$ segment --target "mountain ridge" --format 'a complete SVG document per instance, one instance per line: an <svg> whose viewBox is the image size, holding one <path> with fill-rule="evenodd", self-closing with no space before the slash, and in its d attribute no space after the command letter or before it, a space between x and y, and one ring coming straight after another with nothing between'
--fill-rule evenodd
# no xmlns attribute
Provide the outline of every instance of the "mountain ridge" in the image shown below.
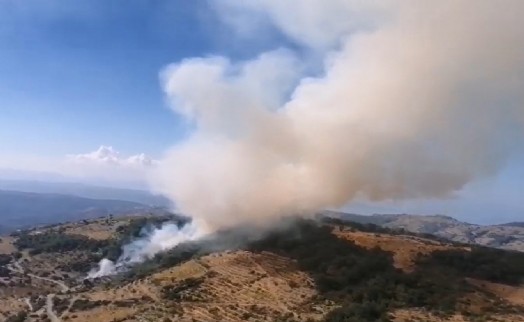
<svg viewBox="0 0 524 322"><path fill-rule="evenodd" d="M401 214L376 214L368 216L334 211L325 211L322 215L335 218L357 222L363 224L374 224L385 228L402 229L416 233L430 234L453 241L462 243L479 245L509 250L524 251L524 223L518 222L513 222L494 225L482 225L469 223L460 221L452 217L444 215L423 215Z"/></svg>
<svg viewBox="0 0 524 322"><path fill-rule="evenodd" d="M108 199L95 199L63 194L53 193L38 193L7 190L0 190L0 214L2 214L2 221L0 225L0 232L4 233L18 229L25 228L38 225L57 224L61 222L75 221L103 216L110 214L116 215L133 212L141 212L154 209L146 205L131 201Z"/></svg>
<svg viewBox="0 0 524 322"><path fill-rule="evenodd" d="M167 207L171 206L171 202L166 198L162 196L153 194L144 190L124 188L110 187L73 182L44 181L40 180L13 180L5 179L0 179L0 190L6 190L37 193L54 193L70 195L87 198L96 199L109 199L130 201L152 206L158 206Z"/></svg>

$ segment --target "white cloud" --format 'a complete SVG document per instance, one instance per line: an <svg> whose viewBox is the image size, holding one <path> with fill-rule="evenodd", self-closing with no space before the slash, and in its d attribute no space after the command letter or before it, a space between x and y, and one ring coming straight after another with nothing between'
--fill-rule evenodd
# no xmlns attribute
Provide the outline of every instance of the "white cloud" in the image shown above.
<svg viewBox="0 0 524 322"><path fill-rule="evenodd" d="M0 159L0 179L23 180L61 181L70 181L109 186L144 189L148 187L147 180L150 171L156 167L159 162L143 153L132 155L124 155L117 150L110 146L103 145L91 152L54 157L43 157L32 155L3 155Z"/></svg>
<svg viewBox="0 0 524 322"><path fill-rule="evenodd" d="M134 187L146 188L147 184L147 179L149 171L155 168L158 162L152 158L143 153L125 156L111 146L101 145L97 150L88 153L67 155L64 161L60 162L62 165L60 169L60 173L79 181L117 186Z"/></svg>
<svg viewBox="0 0 524 322"><path fill-rule="evenodd" d="M121 153L116 150L111 146L101 145L97 150L84 154L68 155L67 157L69 161L79 163L110 166L131 167L146 167L153 166L157 162L143 153L138 154L126 157L121 155Z"/></svg>

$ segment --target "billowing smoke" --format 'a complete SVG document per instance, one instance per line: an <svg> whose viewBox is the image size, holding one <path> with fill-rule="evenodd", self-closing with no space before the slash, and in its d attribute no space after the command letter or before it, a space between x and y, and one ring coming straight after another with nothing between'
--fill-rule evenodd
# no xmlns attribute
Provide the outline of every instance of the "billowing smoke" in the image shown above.
<svg viewBox="0 0 524 322"><path fill-rule="evenodd" d="M203 236L205 232L202 224L199 225L193 222L191 222L180 228L177 224L171 223L164 223L161 228L149 230L143 232L143 237L135 240L128 244L123 246L121 255L116 262L107 259L103 259L99 262L98 267L89 272L87 278L95 278L115 274L124 271L134 264L136 264L152 258L158 253L168 250L185 241L189 241L197 239Z"/></svg>
<svg viewBox="0 0 524 322"><path fill-rule="evenodd" d="M495 174L523 139L524 104L524 2L519 0L498 1L484 0L399 1L317 0L292 1L270 0L226 0L213 2L225 22L235 28L239 37L252 37L265 30L264 24L272 25L288 38L290 45L262 53L250 60L239 62L223 57L190 58L168 66L162 73L164 88L175 112L186 117L196 128L188 139L172 148L160 162L151 179L153 188L171 198L182 212L206 224L211 231L238 224L265 223L280 216L311 213L322 209L339 207L356 198L379 200L410 198L448 197L474 179ZM126 263L138 261L193 236L167 230L155 232L159 236L131 244L115 267L102 263L110 273Z"/></svg>
<svg viewBox="0 0 524 322"><path fill-rule="evenodd" d="M174 111L187 117L195 126L193 136L169 150L152 179L153 187L176 202L181 212L199 218L215 228L246 222L264 222L281 215L308 213L330 207L339 207L358 197L379 200L406 198L446 197L476 178L495 174L521 140L524 116L524 2L520 1L395 1L308 0L297 2L274 0L256 1L226 0L215 4L224 18L242 36L253 36L251 22L272 24L288 37L298 51L280 49L263 53L252 60L237 62L221 57L187 59L166 68L163 73L164 87ZM315 58L321 56L322 73L315 67Z"/></svg>
<svg viewBox="0 0 524 322"><path fill-rule="evenodd" d="M87 278L93 279L94 278L98 278L104 276L113 275L117 273L117 268L114 262L108 259L104 258L99 262L98 267L97 269L92 269L88 274Z"/></svg>

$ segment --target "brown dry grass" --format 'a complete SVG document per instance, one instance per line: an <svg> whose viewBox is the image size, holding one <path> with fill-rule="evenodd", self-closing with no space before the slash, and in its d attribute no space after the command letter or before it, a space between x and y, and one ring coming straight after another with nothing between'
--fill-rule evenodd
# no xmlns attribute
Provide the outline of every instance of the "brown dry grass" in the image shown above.
<svg viewBox="0 0 524 322"><path fill-rule="evenodd" d="M71 321L96 318L109 321L123 314L133 314L137 317L154 316L155 319L160 319L162 314L172 318L177 315L176 321L245 321L248 315L260 321L274 321L276 317L289 314L300 320L320 318L330 309L315 307L312 300L316 293L313 281L306 273L299 271L292 260L269 253L256 254L245 251L236 251L209 255L196 260L192 260L180 265L155 274L143 280L110 290L99 289L85 294L89 300L126 300L147 298L147 301L141 301L133 308L137 310L131 313L126 310L109 306L107 310L98 309L76 314L77 318ZM178 284L189 278L203 278L203 282L189 292L189 296L180 301L163 300L161 291L164 286Z"/></svg>
<svg viewBox="0 0 524 322"><path fill-rule="evenodd" d="M430 313L421 310L411 309L404 309L400 310L396 310L392 315L393 321L398 322L415 322L413 321L422 322L459 322L482 321L505 322L524 322L524 316L516 314L498 314L490 315L488 319L477 318L477 320L473 320L460 314L455 314L451 316L447 317L440 317Z"/></svg>
<svg viewBox="0 0 524 322"><path fill-rule="evenodd" d="M0 236L0 254L9 254L16 251L16 249L13 244L13 238L9 236Z"/></svg>
<svg viewBox="0 0 524 322"><path fill-rule="evenodd" d="M174 321L190 322L221 321L245 321L249 318L258 321L273 321L287 314L297 321L320 320L334 308L332 303L317 301L317 291L313 280L306 272L300 271L294 260L267 252L255 253L244 251L214 253L162 271L141 280L115 287L107 287L101 284L91 290L58 295L67 299L82 298L94 301L109 301L114 303L83 311L66 312L61 319L71 321L161 321L166 317ZM379 234L334 229L334 233L340 238L350 240L365 248L378 248L392 253L395 266L408 272L413 270L417 256L454 247L450 245L412 236ZM108 224L103 220L93 222L64 225L66 233L85 235L97 239L111 238L116 228L125 221L114 221ZM56 254L42 254L30 257L23 265L38 275L43 272L55 272L57 263L65 263L81 254L72 253L58 258ZM524 289L504 285L471 280L472 284L483 288L515 304L524 305ZM458 314L445 319L423 311L410 309L394 311L394 321L436 321L463 322L467 320ZM179 300L165 300L162 295L163 286L178 285L191 278L202 278L202 283L188 291L186 296ZM11 313L27 309L24 303L16 299L27 295L27 290L17 289L16 294L0 296L0 312L5 312L12 305ZM31 287L44 293L57 292L52 286L36 279ZM524 321L524 317L516 315L494 315L500 321ZM135 301L131 307L117 306L115 301ZM0 314L0 322L7 317ZM473 297L470 302L477 303Z"/></svg>
<svg viewBox="0 0 524 322"><path fill-rule="evenodd" d="M398 322L418 321L435 322L467 322L470 320L465 319L462 315L458 314L453 315L448 317L439 317L426 311L414 309L402 309L394 311L392 315L393 321Z"/></svg>
<svg viewBox="0 0 524 322"><path fill-rule="evenodd" d="M457 247L447 244L440 243L436 241L412 236L379 234L375 233L355 232L344 230L342 231L335 229L334 233L341 238L353 241L358 245L369 249L377 247L385 251L393 252L394 266L407 272L411 272L415 268L416 262L416 258L420 255L425 255L435 251L451 249ZM483 281L468 279L470 283L490 292L514 305L524 305L524 287L516 287ZM464 322L470 320L459 314L443 318L424 311L411 309L399 310L394 312L394 321L417 321L440 322ZM477 307L476 313L482 314L482 308L488 306L489 303L485 303L486 298L476 293L471 293L468 297L469 301L473 307ZM516 322L524 321L524 316L516 314L491 315L493 321ZM459 247L468 252L469 248Z"/></svg>
<svg viewBox="0 0 524 322"><path fill-rule="evenodd" d="M118 308L112 305L83 312L77 312L75 321L83 321L91 319L133 321L143 320L160 321L167 316L175 321L244 321L249 317L257 321L272 321L289 313L297 322L309 319L320 320L334 307L326 303L315 302L316 289L313 280L304 272L300 271L293 260L266 252L258 254L245 251L236 251L209 255L154 274L142 280L118 288L106 290L101 289L86 293L87 298L94 300L138 300L138 304L131 308ZM352 240L358 245L368 248L378 247L393 254L396 267L408 271L414 268L416 256L450 248L452 246L416 237L344 231L334 232L341 238ZM435 321L464 322L469 320L459 314L444 318L421 310L408 309L393 311L394 321ZM188 292L188 296L179 301L166 300L162 298L162 286L177 285L190 278L202 278L203 282ZM484 287L501 297L510 300L515 304L523 304L524 289L479 281L479 286ZM524 321L524 317L519 315L490 315L498 321ZM470 302L474 305L478 303L480 315L484 299L471 294Z"/></svg>
<svg viewBox="0 0 524 322"><path fill-rule="evenodd" d="M113 307L103 306L87 311L77 312L73 312L67 315L67 320L75 322L98 321L133 321L133 317L135 316L138 311L137 308L131 308Z"/></svg>
<svg viewBox="0 0 524 322"><path fill-rule="evenodd" d="M333 233L339 237L348 240L353 241L356 245L370 249L377 247L385 251L393 253L394 264L396 268L409 272L414 270L416 258L420 255L424 255L436 251L450 249L452 246L440 243L433 240L404 235L391 235L375 233L357 232L335 229Z"/></svg>
<svg viewBox="0 0 524 322"><path fill-rule="evenodd" d="M82 222L65 224L61 226L66 234L82 235L97 240L106 240L115 236L116 230L120 226L128 224L132 220L140 218L145 218L152 217L148 215L130 214L132 215L129 215L111 219L107 218L103 218L87 221L87 223Z"/></svg>
<svg viewBox="0 0 524 322"><path fill-rule="evenodd" d="M7 318L9 316L23 310L27 310L27 305L22 301L12 298L7 298L4 297L0 298L0 321L5 321Z"/></svg>
<svg viewBox="0 0 524 322"><path fill-rule="evenodd" d="M65 231L66 234L78 235L82 235L96 240L106 240L111 238L114 236L115 230L114 226L109 226L98 223L92 223L82 226L78 226L68 227Z"/></svg>
<svg viewBox="0 0 524 322"><path fill-rule="evenodd" d="M512 286L503 284L495 283L474 279L467 279L468 282L476 286L484 289L488 291L501 298L506 300L512 304L517 305L524 305L524 286Z"/></svg>

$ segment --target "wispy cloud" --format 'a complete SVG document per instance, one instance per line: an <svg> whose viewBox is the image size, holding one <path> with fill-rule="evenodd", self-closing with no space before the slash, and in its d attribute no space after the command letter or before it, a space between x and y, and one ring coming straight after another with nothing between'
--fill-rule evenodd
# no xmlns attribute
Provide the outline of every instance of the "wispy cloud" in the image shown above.
<svg viewBox="0 0 524 322"><path fill-rule="evenodd" d="M75 154L67 156L68 161L83 164L87 164L107 166L134 167L149 167L155 165L156 161L143 153L129 156L124 156L118 151L111 146L101 145L97 150L82 154Z"/></svg>
<svg viewBox="0 0 524 322"><path fill-rule="evenodd" d="M108 145L101 145L99 148L91 152L67 155L63 162L64 166L61 173L77 179L83 181L102 182L111 185L140 187L145 188L149 171L155 168L158 162L152 158L143 153L131 155L124 155L116 149Z"/></svg>
<svg viewBox="0 0 524 322"><path fill-rule="evenodd" d="M147 188L147 179L150 170L156 168L158 161L143 153L125 155L109 145L103 145L91 152L72 154L51 158L43 158L32 155L21 156L21 155L11 157L7 156L0 157L0 178L9 179L40 180L51 181L71 181L122 187L141 188Z"/></svg>

